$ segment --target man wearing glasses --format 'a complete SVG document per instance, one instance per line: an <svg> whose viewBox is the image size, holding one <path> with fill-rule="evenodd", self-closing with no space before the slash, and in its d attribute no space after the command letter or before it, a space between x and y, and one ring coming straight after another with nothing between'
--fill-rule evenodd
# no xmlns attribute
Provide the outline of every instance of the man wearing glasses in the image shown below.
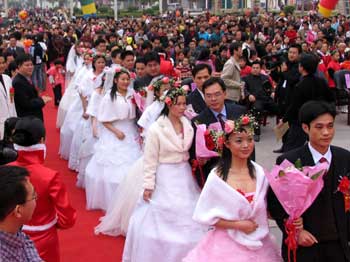
<svg viewBox="0 0 350 262"><path fill-rule="evenodd" d="M21 167L9 166L0 166L0 255L1 261L22 262L38 262L42 261L33 243L26 234L21 231L22 225L30 221L35 209L37 196L33 186L28 178L29 174L27 170Z"/></svg>
<svg viewBox="0 0 350 262"><path fill-rule="evenodd" d="M196 132L196 124L205 124L208 126L213 123L219 122L224 130L224 122L229 119L229 120L233 120L237 119L246 112L245 107L237 105L231 101L229 102L225 102L226 94L226 87L224 82L221 78L213 77L204 82L202 87L202 91L204 95L204 99L206 104L206 108L196 117L192 120L194 128ZM203 187L207 177L212 168L216 165L219 159L220 158L216 157L209 159L197 159L195 152L195 143L196 139L194 139L190 150L191 162L196 161L200 165L203 172L203 177L200 173L199 167L196 171L196 176L199 186Z"/></svg>
<svg viewBox="0 0 350 262"><path fill-rule="evenodd" d="M76 220L76 210L71 206L65 186L61 180L59 173L57 171L47 168L44 163L46 154L45 137L45 129L43 123L40 119L33 117L23 117L16 124L14 133L12 138L14 143L14 146L18 153L18 159L14 162L10 163L10 165L23 167L27 168L30 175L30 180L38 193L38 199L36 208L31 219L25 223L22 229L34 242L38 250L40 257L45 261L56 262L60 262L60 257L58 237L58 229L67 229L72 227Z"/></svg>

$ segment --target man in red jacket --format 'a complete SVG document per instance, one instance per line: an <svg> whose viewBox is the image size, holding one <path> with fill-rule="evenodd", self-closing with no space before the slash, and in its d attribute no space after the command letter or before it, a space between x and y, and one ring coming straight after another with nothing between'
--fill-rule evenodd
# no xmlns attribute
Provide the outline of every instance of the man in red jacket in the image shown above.
<svg viewBox="0 0 350 262"><path fill-rule="evenodd" d="M44 143L45 133L44 125L40 119L33 117L26 117L19 120L16 125L13 139L15 148L18 152L18 160L9 164L11 165L25 167L28 171L30 175L30 181L33 185L38 195L37 205L32 218L22 229L33 241L38 251L41 258L46 262L58 262L60 259L57 229L67 229L73 226L76 220L76 211L71 206L66 189L61 180L58 172L44 166L44 161L46 153L46 148Z"/></svg>

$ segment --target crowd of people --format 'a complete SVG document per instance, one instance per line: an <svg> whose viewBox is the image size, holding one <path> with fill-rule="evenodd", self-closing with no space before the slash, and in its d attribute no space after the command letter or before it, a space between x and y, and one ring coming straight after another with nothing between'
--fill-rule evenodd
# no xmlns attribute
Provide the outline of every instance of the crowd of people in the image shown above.
<svg viewBox="0 0 350 262"><path fill-rule="evenodd" d="M345 113L350 85L350 17L338 15L326 20L311 11L305 18L282 13L277 17L272 14L212 15L208 13L199 17L182 16L177 12L168 16L148 16L132 19L75 18L68 20L62 15L50 18L48 10L40 17L29 16L25 21L18 20L1 28L0 79L0 125L2 165L0 170L0 257L8 261L60 261L57 230L74 226L76 214L59 173L45 166L46 147L43 109L52 99L57 109L56 127L60 130L59 156L67 161L68 168L77 172L77 187L85 189L87 210L102 210L106 213L94 230L96 234L126 237L122 261L133 262L162 260L167 262L192 261L288 261L290 255L300 261L350 261L349 234L349 215L343 195L338 190L338 176L350 176L349 151L331 145L335 130L334 121L337 113ZM302 216L292 222L298 233L295 240L299 248L291 255L284 240L289 237L285 232L284 220L289 217L269 185L262 166L254 161L260 157L254 153L267 117L272 115L277 117L276 129L287 127L282 139L283 146L273 152L284 153L276 160L279 165L285 158L294 163L299 158L304 165L317 165L325 161L329 164L322 191ZM215 125L222 134L221 153L210 157L199 156L199 131L202 125L208 128ZM268 216L275 220L284 234L281 251L269 233ZM48 95L50 87L53 91L53 98Z"/></svg>

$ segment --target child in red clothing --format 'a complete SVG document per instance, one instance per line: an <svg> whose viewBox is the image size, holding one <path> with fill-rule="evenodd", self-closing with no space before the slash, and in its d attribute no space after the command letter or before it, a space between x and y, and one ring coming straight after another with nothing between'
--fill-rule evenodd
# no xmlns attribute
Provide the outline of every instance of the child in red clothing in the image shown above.
<svg viewBox="0 0 350 262"><path fill-rule="evenodd" d="M341 68L341 69L350 70L350 51L346 51L348 52L345 52L345 61L340 64Z"/></svg>
<svg viewBox="0 0 350 262"><path fill-rule="evenodd" d="M247 65L247 61L245 57L241 57L239 60L240 69L241 69L240 73L241 77L242 78L249 75L251 72L251 67Z"/></svg>
<svg viewBox="0 0 350 262"><path fill-rule="evenodd" d="M64 74L63 63L61 60L57 59L47 72L49 79L49 81L53 88L55 106L58 106L62 97L62 86L64 86Z"/></svg>

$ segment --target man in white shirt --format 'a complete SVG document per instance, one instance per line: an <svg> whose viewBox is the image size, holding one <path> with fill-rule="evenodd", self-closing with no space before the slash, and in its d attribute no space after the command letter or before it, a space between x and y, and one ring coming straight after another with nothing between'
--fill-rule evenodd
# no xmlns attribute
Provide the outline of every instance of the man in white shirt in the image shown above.
<svg viewBox="0 0 350 262"><path fill-rule="evenodd" d="M338 190L340 178L350 176L350 152L344 149L330 145L335 133L334 123L336 114L335 106L323 101L309 101L302 106L299 113L299 119L304 131L308 136L309 142L301 147L288 152L277 159L277 164L280 164L285 158L294 163L299 159L303 166L313 166L325 162L329 163L329 168L327 174L323 176L324 184L323 188L311 206L302 214L303 224L297 239L298 248L296 254L296 258L298 262L314 261L315 262L324 262L331 261L344 262L350 260L350 249L348 244L350 237L350 219L349 212L346 208L344 195ZM271 189L269 191L267 200L268 202L268 209L271 215L276 221L279 227L283 232L283 239L287 237L284 227L284 221L288 216ZM287 262L288 252L287 246L283 240L282 253L283 257Z"/></svg>

